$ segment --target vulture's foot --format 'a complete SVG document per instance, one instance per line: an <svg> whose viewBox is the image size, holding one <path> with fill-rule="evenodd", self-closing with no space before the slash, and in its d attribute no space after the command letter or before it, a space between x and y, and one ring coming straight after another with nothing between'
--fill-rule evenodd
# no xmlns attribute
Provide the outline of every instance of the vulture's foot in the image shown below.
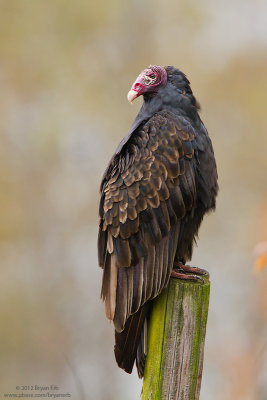
<svg viewBox="0 0 267 400"><path fill-rule="evenodd" d="M196 267L192 267L188 265L186 265L181 262L174 261L174 268L171 273L171 276L175 278L186 280L200 281L204 282L204 279L200 276L207 276L208 278L209 274L208 271L205 270L201 268Z"/></svg>
<svg viewBox="0 0 267 400"><path fill-rule="evenodd" d="M175 261L174 264L174 269L178 268L180 270L185 272L192 273L198 275L202 275L209 276L209 272L207 270L200 268L187 265L180 262Z"/></svg>

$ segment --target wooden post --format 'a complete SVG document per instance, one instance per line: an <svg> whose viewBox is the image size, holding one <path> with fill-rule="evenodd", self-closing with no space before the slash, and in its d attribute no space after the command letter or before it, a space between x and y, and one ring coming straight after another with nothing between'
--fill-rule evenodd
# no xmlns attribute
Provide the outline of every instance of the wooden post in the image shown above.
<svg viewBox="0 0 267 400"><path fill-rule="evenodd" d="M169 285L154 302L152 313L149 324L148 341L148 353L146 361L142 394L142 400L199 400L202 375L204 346L209 300L210 285L208 277L204 277L204 283L200 283L191 281L182 281L178 279L171 278Z"/></svg>

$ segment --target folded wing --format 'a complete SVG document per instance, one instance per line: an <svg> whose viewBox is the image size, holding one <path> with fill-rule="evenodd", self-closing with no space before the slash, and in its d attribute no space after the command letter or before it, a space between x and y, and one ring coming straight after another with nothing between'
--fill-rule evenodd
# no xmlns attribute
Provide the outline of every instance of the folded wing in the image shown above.
<svg viewBox="0 0 267 400"><path fill-rule="evenodd" d="M124 328L129 316L137 312L143 304L158 295L168 282L173 265L179 238L180 222L187 213L194 207L196 200L196 185L195 181L196 159L194 154L196 146L194 129L187 120L176 116L168 111L163 111L154 115L143 127L138 129L112 161L103 179L101 187L100 220L98 243L99 264L104 269L101 296L105 302L106 316L113 321L117 332L121 332Z"/></svg>

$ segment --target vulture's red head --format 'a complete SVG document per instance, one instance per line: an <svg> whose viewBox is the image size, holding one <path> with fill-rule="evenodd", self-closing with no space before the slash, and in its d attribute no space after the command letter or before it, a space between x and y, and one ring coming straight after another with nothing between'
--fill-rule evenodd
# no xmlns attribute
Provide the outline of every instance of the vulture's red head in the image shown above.
<svg viewBox="0 0 267 400"><path fill-rule="evenodd" d="M136 98L141 95L148 93L157 93L160 87L164 86L167 81L167 73L165 68L160 66L151 65L146 69L142 71L133 84L127 96L129 102L132 102Z"/></svg>

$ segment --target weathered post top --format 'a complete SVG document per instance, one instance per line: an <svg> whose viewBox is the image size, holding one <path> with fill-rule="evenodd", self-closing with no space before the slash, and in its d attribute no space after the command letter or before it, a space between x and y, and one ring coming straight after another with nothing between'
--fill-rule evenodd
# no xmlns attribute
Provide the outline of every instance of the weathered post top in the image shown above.
<svg viewBox="0 0 267 400"><path fill-rule="evenodd" d="M144 379L142 393L142 400L199 400L203 363L204 345L209 302L210 284L208 277L204 277L204 283L171 279L167 287L158 298L154 301L153 308L149 324L148 343L148 353L146 361Z"/></svg>

